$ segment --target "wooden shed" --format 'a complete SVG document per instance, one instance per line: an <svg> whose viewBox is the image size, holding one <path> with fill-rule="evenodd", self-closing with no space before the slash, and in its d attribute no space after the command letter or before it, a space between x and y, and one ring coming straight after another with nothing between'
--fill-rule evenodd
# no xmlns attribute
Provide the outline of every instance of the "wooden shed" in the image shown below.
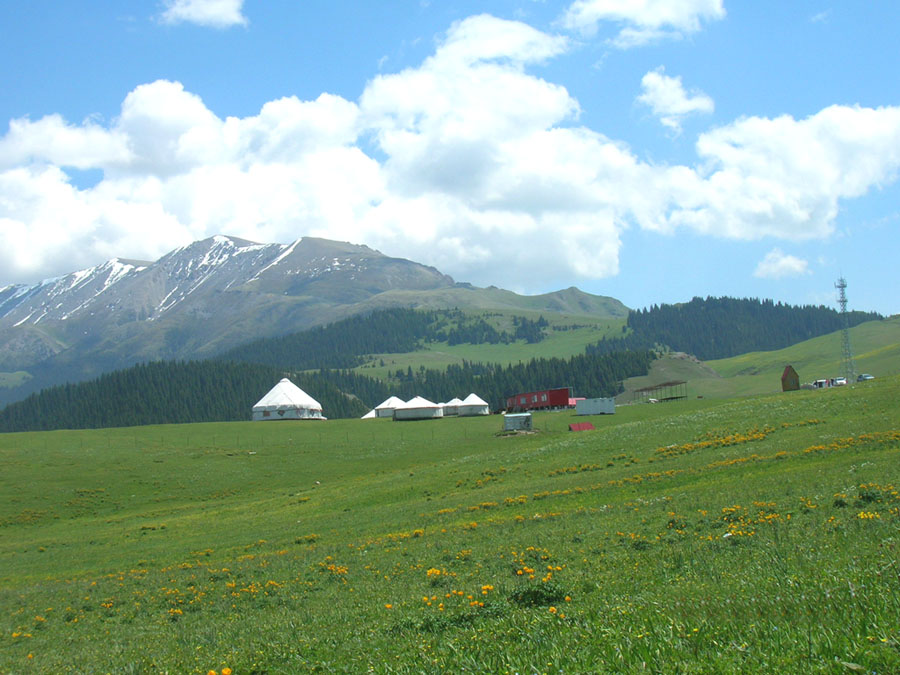
<svg viewBox="0 0 900 675"><path fill-rule="evenodd" d="M800 384L799 375L791 365L787 365L784 369L781 379L783 391L795 391L800 389Z"/></svg>

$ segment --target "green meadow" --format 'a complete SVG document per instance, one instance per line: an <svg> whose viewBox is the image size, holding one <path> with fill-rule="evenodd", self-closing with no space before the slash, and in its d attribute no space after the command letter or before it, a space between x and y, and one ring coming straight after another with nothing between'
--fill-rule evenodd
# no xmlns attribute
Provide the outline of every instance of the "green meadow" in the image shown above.
<svg viewBox="0 0 900 675"><path fill-rule="evenodd" d="M781 390L781 375L786 365L792 365L798 373L802 384L843 374L841 355L841 332L836 332L798 343L783 349L764 352L753 352L730 358L701 362L683 353L669 354L653 363L649 375L626 380L624 392L617 398L621 402L631 402L634 397L634 390L667 381L682 380L687 382L687 392L690 397L696 396L726 398L776 393ZM882 377L900 374L900 315L883 320L863 323L850 329L850 340L857 372Z"/></svg>
<svg viewBox="0 0 900 675"><path fill-rule="evenodd" d="M472 344L464 343L450 346L446 342L426 343L421 350L402 354L376 354L365 364L355 369L361 374L379 378L391 377L399 369L405 371L408 367L444 370L450 365L461 365L463 361L501 364L506 365L529 361L535 358L567 358L584 353L587 346L605 338L620 337L623 333L625 318L574 314L554 314L528 310L511 312L506 311L466 312L467 316L481 318L498 330L514 333L513 317L523 316L535 321L543 316L549 324L542 341L531 344L521 340L506 344Z"/></svg>
<svg viewBox="0 0 900 675"><path fill-rule="evenodd" d="M823 391L623 406L612 416L592 417L593 431L569 433L572 413L538 413L532 434L503 435L501 416L401 423L390 420L206 424L0 435L0 672L228 673L365 672L385 673L778 672L900 672L900 437L900 377L881 377L871 382Z"/></svg>

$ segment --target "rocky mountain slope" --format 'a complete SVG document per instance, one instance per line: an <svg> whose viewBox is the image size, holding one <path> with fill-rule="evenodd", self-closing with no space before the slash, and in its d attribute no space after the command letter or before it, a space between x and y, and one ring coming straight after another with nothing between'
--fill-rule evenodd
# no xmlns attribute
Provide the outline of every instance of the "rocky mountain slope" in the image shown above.
<svg viewBox="0 0 900 675"><path fill-rule="evenodd" d="M172 251L155 262L115 259L88 269L32 285L16 285L0 288L0 372L25 371L32 377L26 384L0 391L0 404L18 399L46 385L83 379L142 361L207 357L255 338L291 333L372 309L393 306L417 307L514 308L622 317L629 311L615 299L589 295L575 289L539 296L522 296L496 288L480 289L458 283L433 268L404 259L392 258L368 247L308 237L286 244L261 244L218 235Z"/></svg>

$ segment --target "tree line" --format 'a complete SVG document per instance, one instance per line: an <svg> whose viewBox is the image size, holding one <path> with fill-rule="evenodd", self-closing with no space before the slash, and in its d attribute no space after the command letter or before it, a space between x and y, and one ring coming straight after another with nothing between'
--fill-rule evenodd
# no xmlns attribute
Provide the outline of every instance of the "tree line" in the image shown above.
<svg viewBox="0 0 900 675"><path fill-rule="evenodd" d="M588 347L588 352L596 354L629 349L647 349L659 345L692 354L703 360L726 358L754 351L769 351L783 348L822 335L840 330L843 326L842 315L835 310L824 306L792 306L767 300L720 297L695 298L688 303L653 305L646 309L631 311L628 315L625 333L620 337L599 341ZM847 314L850 326L884 317L874 312L853 311Z"/></svg>
<svg viewBox="0 0 900 675"><path fill-rule="evenodd" d="M103 375L91 381L50 387L0 410L0 432L35 430L97 428L173 423L249 420L253 404L285 375L319 402L328 418L359 417L392 394L406 400L420 394L437 402L475 392L489 402L494 411L504 408L506 397L526 391L568 386L579 396L613 396L621 390L624 378L646 374L654 356L649 352L625 352L613 354L541 359L506 366L466 362L448 367L445 371L422 369L402 377L379 380L345 369L322 368L309 372L292 372L268 366L220 360L146 363Z"/></svg>
<svg viewBox="0 0 900 675"><path fill-rule="evenodd" d="M401 371L386 380L378 380L347 371L320 371L319 375L345 392L351 392L375 406L392 394L406 400L418 394L435 402L445 402L455 397L462 398L474 392L487 401L493 411L504 409L507 397L526 392L559 387L571 387L574 395L587 398L615 396L623 390L623 381L628 378L647 374L655 354L648 350L595 355L583 354L567 358L536 358L529 361L506 365L465 361L461 364L451 364L444 370L424 369Z"/></svg>
<svg viewBox="0 0 900 675"><path fill-rule="evenodd" d="M346 395L327 379L307 373L287 373L281 369L244 363L213 361L165 361L146 363L105 374L91 381L54 386L31 395L0 410L0 431L8 432L59 429L101 428L157 424L249 420L252 406L283 377L289 375L293 382L321 403L328 416L352 417L364 414L367 408L360 400Z"/></svg>
<svg viewBox="0 0 900 675"><path fill-rule="evenodd" d="M542 315L536 321L520 316L512 316L514 331L499 330L481 316L470 316L457 309L443 310L418 310L407 308L390 308L348 318L320 327L282 336L258 339L232 349L220 355L221 359L302 370L323 368L346 369L361 366L371 354L408 353L422 349L426 343L446 342L451 346L461 344L509 344L521 339L529 343L540 342L545 336L542 330L549 325Z"/></svg>

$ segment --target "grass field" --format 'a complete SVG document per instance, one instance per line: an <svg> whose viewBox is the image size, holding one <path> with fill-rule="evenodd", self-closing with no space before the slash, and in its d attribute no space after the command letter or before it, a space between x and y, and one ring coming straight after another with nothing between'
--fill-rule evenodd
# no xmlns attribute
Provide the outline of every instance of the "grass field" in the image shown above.
<svg viewBox="0 0 900 675"><path fill-rule="evenodd" d="M0 672L249 673L333 672L424 673L735 672L900 672L900 461L900 377L882 377L872 382L825 391L620 407L615 415L592 418L596 431L569 433L570 413L536 415L537 434L502 436L499 416L396 424L388 420L264 424L236 423L0 435Z"/></svg>

